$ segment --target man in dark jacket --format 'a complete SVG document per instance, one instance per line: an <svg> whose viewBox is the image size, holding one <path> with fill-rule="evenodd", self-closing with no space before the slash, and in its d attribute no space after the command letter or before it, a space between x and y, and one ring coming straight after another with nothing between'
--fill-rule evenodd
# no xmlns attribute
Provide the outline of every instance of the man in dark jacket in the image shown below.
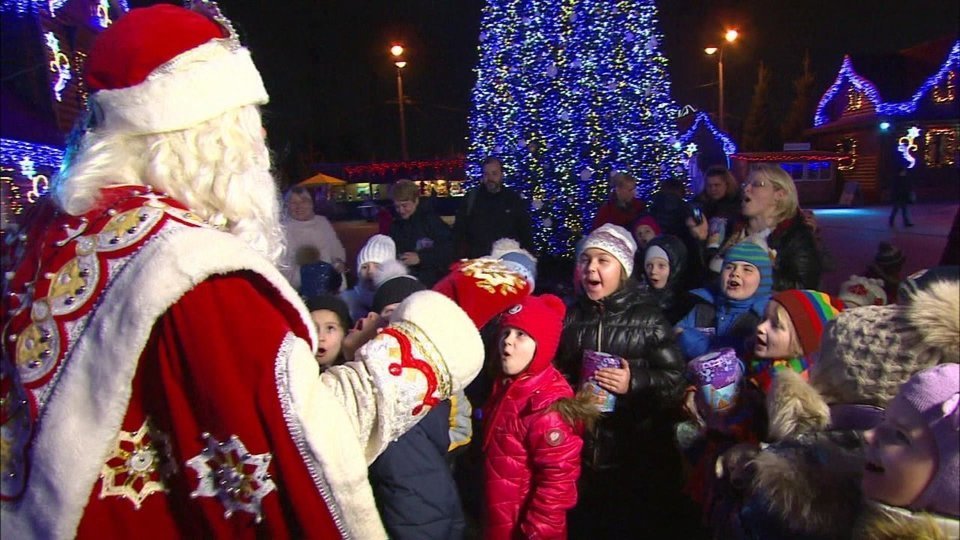
<svg viewBox="0 0 960 540"><path fill-rule="evenodd" d="M391 194L398 217L391 225L389 235L395 242L398 259L409 268L411 274L429 288L445 275L449 266L453 259L453 240L450 228L440 217L419 203L419 188L413 181L404 179L396 182L391 190Z"/></svg>
<svg viewBox="0 0 960 540"><path fill-rule="evenodd" d="M469 192L457 211L454 232L459 256L471 258L481 257L490 253L494 242L502 238L513 238L524 249L534 254L533 235L527 202L516 192L504 186L502 164L498 158L490 156L484 160L482 184Z"/></svg>

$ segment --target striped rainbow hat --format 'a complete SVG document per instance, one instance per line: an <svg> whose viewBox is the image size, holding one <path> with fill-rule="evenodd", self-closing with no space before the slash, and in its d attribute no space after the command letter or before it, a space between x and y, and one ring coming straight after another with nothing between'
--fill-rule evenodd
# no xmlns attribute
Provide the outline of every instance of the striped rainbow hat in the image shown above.
<svg viewBox="0 0 960 540"><path fill-rule="evenodd" d="M775 293L771 299L781 304L789 315L796 331L803 351L803 355L807 357L813 353L819 351L822 334L827 323L835 318L845 307L843 301L820 291L792 289Z"/></svg>

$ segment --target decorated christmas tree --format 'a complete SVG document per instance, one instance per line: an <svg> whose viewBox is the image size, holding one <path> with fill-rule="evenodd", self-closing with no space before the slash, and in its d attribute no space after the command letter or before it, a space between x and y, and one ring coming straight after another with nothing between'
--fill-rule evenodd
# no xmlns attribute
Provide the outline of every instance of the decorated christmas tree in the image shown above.
<svg viewBox="0 0 960 540"><path fill-rule="evenodd" d="M538 247L543 253L570 254L577 239L587 231L597 208L609 194L609 175L623 171L638 178L638 197L648 198L665 178L681 174L681 154L675 123L677 108L671 97L666 58L661 54L656 5L652 0L489 0L484 10L479 39L479 58L470 118L468 178L479 178L482 158L492 154L503 160L507 182L530 200Z"/></svg>

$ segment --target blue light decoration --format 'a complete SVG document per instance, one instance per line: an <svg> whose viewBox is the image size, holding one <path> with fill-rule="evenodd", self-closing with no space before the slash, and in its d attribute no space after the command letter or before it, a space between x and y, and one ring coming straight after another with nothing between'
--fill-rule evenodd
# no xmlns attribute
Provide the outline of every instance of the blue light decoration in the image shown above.
<svg viewBox="0 0 960 540"><path fill-rule="evenodd" d="M63 149L48 145L36 144L12 139L0 138L0 163L7 164L18 163L26 157L30 158L35 167L42 167L57 170L60 168L64 155Z"/></svg>
<svg viewBox="0 0 960 540"><path fill-rule="evenodd" d="M910 169L914 168L916 164L916 158L910 153L919 149L914 140L919 137L921 131L918 127L914 126L909 128L906 135L898 139L898 150L906 161L908 163L907 168Z"/></svg>
<svg viewBox="0 0 960 540"><path fill-rule="evenodd" d="M67 0L2 0L0 3L0 12L18 15L35 14L45 10L52 17L56 18L56 12L63 7ZM129 11L129 7L128 0L114 0L115 5L124 13ZM101 4L109 4L109 0L97 0Z"/></svg>
<svg viewBox="0 0 960 540"><path fill-rule="evenodd" d="M68 83L72 78L70 61L66 54L61 51L59 40L53 32L48 32L45 34L46 44L52 55L53 59L49 64L50 71L59 74L56 80L53 84L53 89L54 95L57 101L62 101L62 93Z"/></svg>
<svg viewBox="0 0 960 540"><path fill-rule="evenodd" d="M0 181L3 185L4 198L3 202L14 215L19 215L30 205L38 200L49 188L49 177L60 169L64 154L63 150L50 146L9 139L0 139ZM46 171L38 171L39 167Z"/></svg>
<svg viewBox="0 0 960 540"><path fill-rule="evenodd" d="M879 124L879 128L883 131L888 131L891 126L890 122L884 121Z"/></svg>
<svg viewBox="0 0 960 540"><path fill-rule="evenodd" d="M727 157L737 152L737 147L733 140L725 133L719 130L713 123L707 113L701 111L697 112L693 123L688 130L679 136L678 147L680 147L685 143L692 139L698 128L702 125L708 128L709 132L717 139L721 141L723 150Z"/></svg>
<svg viewBox="0 0 960 540"><path fill-rule="evenodd" d="M932 75L917 89L909 100L900 103L894 102L887 103L883 101L878 90L872 82L858 74L855 70L849 55L845 56L839 73L833 84L826 91L818 104L814 119L814 126L818 127L829 122L826 112L827 106L830 102L843 87L845 82L849 82L857 91L865 95L872 103L878 116L908 116L915 113L921 101L926 94L951 77L951 73L960 69L960 39L953 44L947 57L937 72Z"/></svg>
<svg viewBox="0 0 960 540"><path fill-rule="evenodd" d="M682 175L682 147L678 147L675 120L679 108L671 97L666 58L659 49L662 41L655 3L650 0L583 0L575 2L536 2L528 0L489 0L484 8L479 37L479 57L469 119L469 146L467 176L471 185L476 185L484 156L495 155L503 161L507 183L530 200L536 243L541 253L571 254L576 240L587 231L598 206L609 197L609 176L616 172L627 172L638 179L638 196L648 199L664 179Z"/></svg>

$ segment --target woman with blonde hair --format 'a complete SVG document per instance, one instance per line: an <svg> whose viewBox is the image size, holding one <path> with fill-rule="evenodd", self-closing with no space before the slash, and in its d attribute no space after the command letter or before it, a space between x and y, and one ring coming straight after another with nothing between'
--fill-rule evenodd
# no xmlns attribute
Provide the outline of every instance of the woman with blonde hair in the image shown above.
<svg viewBox="0 0 960 540"><path fill-rule="evenodd" d="M734 225L722 246L710 261L710 271L718 275L724 252L730 247L745 240L758 242L765 241L769 248L774 267L773 274L775 291L791 289L817 289L820 282L822 259L814 232L805 222L799 207L797 191L792 178L785 170L775 164L759 164L752 167L743 185L741 208L743 220ZM702 241L706 240L708 231L706 223L697 224L688 219L688 225L693 235Z"/></svg>

